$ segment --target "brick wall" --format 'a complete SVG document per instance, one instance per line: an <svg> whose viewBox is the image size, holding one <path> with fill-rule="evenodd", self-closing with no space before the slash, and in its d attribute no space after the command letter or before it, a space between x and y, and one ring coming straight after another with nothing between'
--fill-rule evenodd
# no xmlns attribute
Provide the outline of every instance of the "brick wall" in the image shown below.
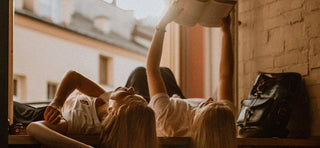
<svg viewBox="0 0 320 148"><path fill-rule="evenodd" d="M239 20L241 23L239 26L239 34L238 38L239 42L238 54L239 100L247 97L258 71L273 72L297 72L303 75L303 79L306 85L310 99L312 120L311 125L311 132L312 136L320 136L320 0L238 0L239 12Z"/></svg>

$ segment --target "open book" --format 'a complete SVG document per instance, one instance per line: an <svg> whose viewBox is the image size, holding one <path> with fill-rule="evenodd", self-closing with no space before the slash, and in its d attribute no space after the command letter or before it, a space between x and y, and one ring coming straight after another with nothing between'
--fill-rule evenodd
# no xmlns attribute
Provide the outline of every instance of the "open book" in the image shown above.
<svg viewBox="0 0 320 148"><path fill-rule="evenodd" d="M184 8L183 10L177 17L174 21L179 24L189 26L193 26L198 23L203 26L208 27L220 27L222 18L227 16L233 8L237 0L179 0L178 6Z"/></svg>

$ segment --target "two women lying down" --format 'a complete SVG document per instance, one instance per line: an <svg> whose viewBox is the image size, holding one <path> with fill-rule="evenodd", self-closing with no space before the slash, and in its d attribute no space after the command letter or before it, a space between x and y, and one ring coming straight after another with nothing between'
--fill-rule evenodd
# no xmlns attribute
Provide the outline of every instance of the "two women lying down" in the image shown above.
<svg viewBox="0 0 320 148"><path fill-rule="evenodd" d="M236 147L236 136L235 123L233 114L232 93L233 59L233 53L231 44L230 25L230 21L229 17L223 19L221 28L223 32L219 76L218 93L216 99L211 98L205 99L185 99L170 69L166 68L160 67L162 52L163 41L167 24L171 22L183 9L177 8L177 2L173 3L159 23L155 32L147 58L146 68L139 67L132 72L127 82L126 87L119 87L112 91L107 91L91 80L77 72L71 71L66 74L59 85L58 90L54 99L47 108L44 114L45 121L34 122L29 125L27 129L29 134L42 144L51 147L92 147L64 135L69 134L100 134L99 146L104 147L129 148L135 147L140 148L151 148L158 147L157 137L192 137L194 147L205 148L211 147L224 148L232 148ZM112 105L108 102L113 101Z"/></svg>

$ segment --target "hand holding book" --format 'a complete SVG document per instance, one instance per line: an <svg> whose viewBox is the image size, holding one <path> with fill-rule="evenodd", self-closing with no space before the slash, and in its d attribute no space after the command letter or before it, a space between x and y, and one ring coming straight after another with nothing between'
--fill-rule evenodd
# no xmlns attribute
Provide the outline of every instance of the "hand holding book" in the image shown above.
<svg viewBox="0 0 320 148"><path fill-rule="evenodd" d="M233 8L237 0L180 0L178 3L178 7L183 8L185 9L178 15L174 21L179 24L189 26L193 26L198 23L203 26L208 27L220 27L221 25L221 19L229 15L230 12Z"/></svg>
<svg viewBox="0 0 320 148"><path fill-rule="evenodd" d="M169 8L166 13L162 18L159 23L157 27L158 29L165 30L166 25L174 20L177 16L179 14L182 12L183 8L179 7L178 6L178 0L177 0L173 2Z"/></svg>

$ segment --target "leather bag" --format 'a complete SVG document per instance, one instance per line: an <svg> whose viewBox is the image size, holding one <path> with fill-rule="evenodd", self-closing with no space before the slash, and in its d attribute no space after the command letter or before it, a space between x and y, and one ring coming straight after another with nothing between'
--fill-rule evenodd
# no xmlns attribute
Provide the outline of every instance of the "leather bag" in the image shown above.
<svg viewBox="0 0 320 148"><path fill-rule="evenodd" d="M264 73L260 72L258 75L251 91L247 98L241 101L241 109L237 120L237 124L240 128L239 135L243 137L287 137L289 132L286 127L288 123L292 110L292 103L299 92L301 83L301 75L298 73L289 72L291 73Z"/></svg>

